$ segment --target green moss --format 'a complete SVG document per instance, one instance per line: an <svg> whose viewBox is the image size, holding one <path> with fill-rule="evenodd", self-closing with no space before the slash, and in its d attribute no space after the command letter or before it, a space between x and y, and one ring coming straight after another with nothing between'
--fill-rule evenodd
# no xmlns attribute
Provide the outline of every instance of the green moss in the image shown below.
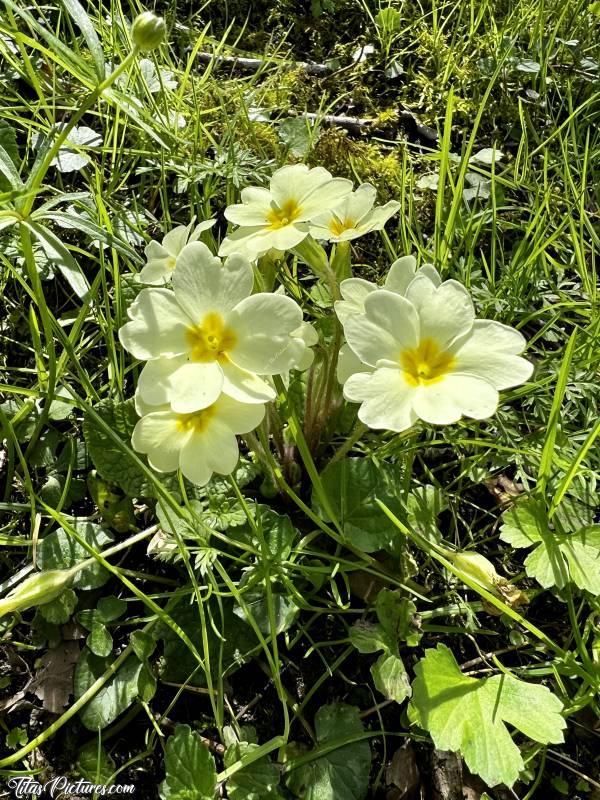
<svg viewBox="0 0 600 800"><path fill-rule="evenodd" d="M379 201L384 202L397 196L401 184L402 166L397 154L385 150L381 145L351 138L346 130L335 127L323 131L319 140L310 157L311 164L324 166L337 176L345 177L355 181L372 183L377 189Z"/></svg>

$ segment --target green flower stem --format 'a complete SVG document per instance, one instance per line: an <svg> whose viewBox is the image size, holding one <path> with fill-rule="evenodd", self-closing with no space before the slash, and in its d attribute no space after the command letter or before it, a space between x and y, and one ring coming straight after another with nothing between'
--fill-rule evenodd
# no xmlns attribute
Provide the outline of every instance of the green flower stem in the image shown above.
<svg viewBox="0 0 600 800"><path fill-rule="evenodd" d="M361 438L368 429L367 425L360 421L358 421L349 437L346 440L334 453L334 454L328 463L326 468L331 466L346 455Z"/></svg>
<svg viewBox="0 0 600 800"><path fill-rule="evenodd" d="M321 531L331 538L341 547L353 554L360 560L355 563L339 559L340 564L356 566L364 565L365 569L378 578L389 581L394 585L406 591L426 603L431 602L429 598L419 592L415 587L414 582L404 583L397 576L383 568L381 563L371 556L348 542L341 529L339 533L322 520L294 491L286 481L280 467L275 461L268 447L268 443L262 431L261 441L271 464L278 486ZM313 462L308 453L312 469L321 488L319 499L328 514L327 508L324 504L322 497L324 496L328 506L330 505ZM340 525L333 514L329 517L339 529ZM307 452L306 442L301 449L296 441L300 453ZM305 468L310 472L305 461Z"/></svg>
<svg viewBox="0 0 600 800"><path fill-rule="evenodd" d="M83 100L81 105L68 122L60 131L41 163L30 176L27 187L29 191L22 205L16 209L24 220L30 215L39 190L54 157L58 154L60 148L67 139L69 134L85 114L130 65L138 55L139 47L134 45L133 49L115 70L109 75Z"/></svg>
<svg viewBox="0 0 600 800"><path fill-rule="evenodd" d="M303 261L305 262L318 278L327 282L330 288L333 300L341 299L338 282L336 275L330 264L325 250L309 235L302 242L292 249L292 252Z"/></svg>
<svg viewBox="0 0 600 800"><path fill-rule="evenodd" d="M308 446L300 425L294 412L286 402L284 413L286 417L295 443L297 447L312 484L326 513L336 529L343 535L343 530L331 505L313 460ZM286 389L280 376L274 376L274 383L281 399L286 399Z"/></svg>
<svg viewBox="0 0 600 800"><path fill-rule="evenodd" d="M336 244L334 254L331 260L331 267L335 275L338 282L352 277L352 271L350 253L350 242L346 241L343 241Z"/></svg>
<svg viewBox="0 0 600 800"><path fill-rule="evenodd" d="M315 419L316 423L314 427L315 429L312 433L312 444L315 451L317 448L323 428L331 418L331 410L334 387L337 379L337 364L342 343L342 327L336 315L334 318L335 327L334 338L328 352L328 361L323 393L318 399L318 411Z"/></svg>

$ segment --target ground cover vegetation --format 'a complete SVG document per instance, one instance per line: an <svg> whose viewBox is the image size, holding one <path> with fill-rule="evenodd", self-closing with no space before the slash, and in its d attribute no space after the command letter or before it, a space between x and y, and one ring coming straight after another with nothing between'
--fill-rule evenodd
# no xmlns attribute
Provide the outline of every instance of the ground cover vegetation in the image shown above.
<svg viewBox="0 0 600 800"><path fill-rule="evenodd" d="M598 797L600 614L598 314L600 9L599 3L333 0L161 3L150 13L133 1L33 3L3 0L0 21L0 427L0 773L9 797L20 780L83 779L99 786L134 784L137 798L176 800L295 798L311 800Z"/></svg>

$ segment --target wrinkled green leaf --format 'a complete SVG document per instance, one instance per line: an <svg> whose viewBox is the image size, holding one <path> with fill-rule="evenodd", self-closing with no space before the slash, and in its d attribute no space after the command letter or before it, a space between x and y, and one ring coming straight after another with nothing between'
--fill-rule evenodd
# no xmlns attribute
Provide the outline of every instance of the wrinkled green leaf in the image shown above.
<svg viewBox="0 0 600 800"><path fill-rule="evenodd" d="M117 484L129 497L153 496L153 487L144 474L129 456L126 450L119 447L94 420L91 415L87 414L84 417L84 434L89 454L100 476L105 480ZM131 450L130 439L138 418L132 399L121 403L110 400L103 400L93 409L102 419L123 441L127 448Z"/></svg>
<svg viewBox="0 0 600 800"><path fill-rule="evenodd" d="M53 600L39 607L39 612L43 618L52 624L57 625L65 624L70 618L77 604L77 594L71 589L65 589L60 595Z"/></svg>
<svg viewBox="0 0 600 800"><path fill-rule="evenodd" d="M400 479L398 468L385 464L376 465L368 458L347 458L337 462L323 472L322 481L333 510L342 524L345 535L353 545L367 552L383 549L393 550L395 541L399 536L398 532L376 503L376 497L380 500L397 516L402 516L403 509L398 492L400 488ZM328 519L327 513L322 507L315 493L313 493L313 506L323 519Z"/></svg>
<svg viewBox="0 0 600 800"><path fill-rule="evenodd" d="M112 595L111 595L100 598L98 602L97 609L100 617L103 622L111 622L123 616L127 608L127 602Z"/></svg>
<svg viewBox="0 0 600 800"><path fill-rule="evenodd" d="M258 504L252 508L255 525L260 531L267 546L267 550L273 561L279 563L286 560L290 555L294 541L298 533L291 520L288 516L279 514L266 505ZM261 538L254 531L248 523L243 528L236 532L236 537L241 539L242 537L249 541L253 546L260 550L261 544Z"/></svg>
<svg viewBox="0 0 600 800"><path fill-rule="evenodd" d="M105 657L111 654L113 647L113 640L111 634L103 624L98 622L94 624L86 640L87 645L94 655Z"/></svg>
<svg viewBox="0 0 600 800"><path fill-rule="evenodd" d="M371 668L375 686L388 699L401 703L411 694L409 679L403 662L399 654L399 641L407 641L411 647L418 643L420 635L414 623L416 609L413 603L406 598L402 598L397 591L382 589L377 596L376 609L379 623L375 624L359 621L352 626L349 633L350 642L362 653L372 653L383 649L382 654Z"/></svg>
<svg viewBox="0 0 600 800"><path fill-rule="evenodd" d="M288 149L291 155L298 158L304 158L310 149L312 137L312 132L309 124L305 118L301 117L291 117L281 122L278 128L278 133L279 139Z"/></svg>
<svg viewBox="0 0 600 800"><path fill-rule="evenodd" d="M406 515L409 526L425 537L433 541L441 541L441 536L437 524L437 518L448 506L447 501L440 489L431 485L424 485L413 488L407 498L406 505Z"/></svg>
<svg viewBox="0 0 600 800"><path fill-rule="evenodd" d="M249 626L235 615L232 601L224 600L222 604L223 618L216 602L210 600L206 605L210 668L212 676L229 674L243 664L257 645L255 634ZM157 637L164 639L163 662L161 675L163 679L175 682L187 681L190 676L195 673L190 681L192 685L201 686L207 685L204 670L198 668L197 660L177 634L170 628L161 624L157 629ZM203 652L202 631L198 609L193 605L181 603L170 614L175 623L180 626L200 652ZM222 639L214 632L207 615L212 615L214 627L222 635Z"/></svg>
<svg viewBox="0 0 600 800"><path fill-rule="evenodd" d="M145 661L151 656L154 651L156 646L156 642L150 634L141 630L132 632L130 639L131 644L135 653L140 660Z"/></svg>
<svg viewBox="0 0 600 800"><path fill-rule="evenodd" d="M248 613L248 617L245 609L240 606L235 606L234 613L249 624L249 614L253 617L262 633L268 636L271 632L268 604L263 582L255 588L244 593L244 600ZM271 595L271 599L277 634L284 632L292 626L300 611L293 600L285 590L281 591L274 590Z"/></svg>
<svg viewBox="0 0 600 800"><path fill-rule="evenodd" d="M213 800L216 789L216 770L213 756L201 742L199 734L187 725L177 725L173 736L168 738L165 749L165 779L160 785L159 792L162 800Z"/></svg>
<svg viewBox="0 0 600 800"><path fill-rule="evenodd" d="M391 699L398 703L402 703L411 693L410 681L404 663L400 657L386 650L379 658L371 668L371 671L375 686L387 699Z"/></svg>
<svg viewBox="0 0 600 800"><path fill-rule="evenodd" d="M280 771L267 755L243 767L232 775L227 782L227 793L230 800L281 800L281 795L278 790L280 778ZM260 747L256 743L238 742L228 746L224 756L224 764L226 768L231 766L245 757L249 756Z"/></svg>

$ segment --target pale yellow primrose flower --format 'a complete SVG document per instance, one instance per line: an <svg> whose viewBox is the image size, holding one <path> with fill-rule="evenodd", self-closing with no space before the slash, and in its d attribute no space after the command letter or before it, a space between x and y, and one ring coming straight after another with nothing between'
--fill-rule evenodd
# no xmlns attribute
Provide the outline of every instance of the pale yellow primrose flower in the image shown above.
<svg viewBox="0 0 600 800"><path fill-rule="evenodd" d="M302 324L302 311L296 302L285 295L262 293L252 295L253 273L250 263L242 255L233 255L222 264L203 243L193 241L181 252L172 280L172 290L160 288L143 289L129 309L130 321L119 330L121 344L137 358L148 361L140 374L138 389L143 400L153 406L169 404L175 413L188 414L211 406L222 392L236 400L248 403L263 403L276 397L273 388L261 377L287 372L306 358L306 344L300 336L293 335Z"/></svg>
<svg viewBox="0 0 600 800"><path fill-rule="evenodd" d="M348 345L368 370L351 375L344 384L344 396L348 401L360 403L358 418L371 428L404 431L420 419L431 424L450 424L465 416L480 420L490 416L496 411L499 400L498 391L518 385L529 379L534 365L519 356L527 342L517 330L494 321L475 319L473 304L467 290L455 280L446 281L437 287L428 279L411 282L404 297L383 288L369 293L364 302L364 313L350 316L343 326Z"/></svg>
<svg viewBox="0 0 600 800"><path fill-rule="evenodd" d="M382 230L387 222L400 208L400 204L396 201L390 201L383 206L374 207L376 196L376 188L369 184L361 184L358 188L347 196L340 205L335 208L318 215L311 220L310 233L315 239L336 242L349 241L376 230Z"/></svg>
<svg viewBox="0 0 600 800"><path fill-rule="evenodd" d="M431 264L423 264L417 271L417 262L415 257L408 255L400 258L393 262L386 277L383 288L404 296L412 282L416 279L421 280L428 280L436 286L440 286L441 278L435 267ZM364 301L369 294L380 288L374 283L361 278L348 278L340 283L340 292L343 299L335 302L335 310L340 322L344 323L351 315L364 313Z"/></svg>
<svg viewBox="0 0 600 800"><path fill-rule="evenodd" d="M414 281L420 282L426 280L438 287L441 282L441 278L438 272L432 264L425 263L418 270L415 256L404 256L393 262L386 277L383 288L403 296ZM335 311L340 321L343 325L353 315L364 314L364 303L367 296L379 288L376 284L361 278L350 278L343 281L340 285L340 291L343 299L335 302ZM371 371L355 354L347 344L343 344L339 353L337 368L337 380L343 384L353 373Z"/></svg>
<svg viewBox="0 0 600 800"><path fill-rule="evenodd" d="M215 219L202 221L192 230L193 223L187 226L178 226L164 236L161 243L153 240L146 246L145 251L147 262L140 272L137 277L139 282L149 285L162 285L170 280L178 258L188 243L198 240L202 232L209 229L216 223Z"/></svg>
<svg viewBox="0 0 600 800"><path fill-rule="evenodd" d="M241 203L229 206L225 211L225 217L231 222L240 227L224 239L219 250L219 256L241 253L254 260L272 248L283 251L292 249L302 242L309 233L310 222L318 215L338 206L352 190L352 181L334 177L322 167L309 168L305 165L297 164L280 168L272 176L269 188L249 187L242 190Z"/></svg>
<svg viewBox="0 0 600 800"><path fill-rule="evenodd" d="M187 414L176 413L167 405L150 407L141 398L138 391L136 395L136 408L141 416L132 433L132 444L134 449L147 455L150 466L160 472L170 472L178 469L193 483L204 486L215 472L223 475L230 474L234 469L240 456L236 434L248 433L258 426L264 417L265 405L242 403L222 394L212 403L203 409Z"/></svg>

